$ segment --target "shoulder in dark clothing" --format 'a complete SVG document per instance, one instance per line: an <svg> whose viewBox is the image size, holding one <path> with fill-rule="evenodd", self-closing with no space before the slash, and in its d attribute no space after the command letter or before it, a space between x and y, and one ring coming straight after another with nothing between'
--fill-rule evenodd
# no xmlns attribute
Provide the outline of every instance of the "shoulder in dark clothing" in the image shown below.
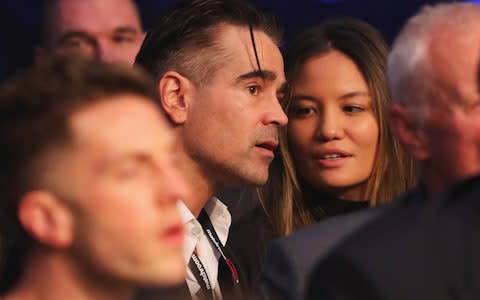
<svg viewBox="0 0 480 300"><path fill-rule="evenodd" d="M250 291L258 281L261 264L266 251L266 245L272 240L277 237L261 205L257 205L259 206L243 216L231 226L227 245L236 257L245 278L247 287Z"/></svg>
<svg viewBox="0 0 480 300"><path fill-rule="evenodd" d="M444 195L436 195L427 201L412 201L397 207L366 227L346 241L315 269L310 285L309 299L389 299L393 300L408 299L478 299L480 289L480 259L478 255L480 251L480 224L479 211L480 179L477 179L474 186L470 182L458 189Z"/></svg>

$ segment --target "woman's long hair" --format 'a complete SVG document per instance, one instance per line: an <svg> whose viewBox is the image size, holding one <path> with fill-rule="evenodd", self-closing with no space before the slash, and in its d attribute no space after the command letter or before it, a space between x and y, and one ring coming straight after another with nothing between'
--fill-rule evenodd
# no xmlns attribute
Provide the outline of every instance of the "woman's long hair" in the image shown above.
<svg viewBox="0 0 480 300"><path fill-rule="evenodd" d="M291 101L292 92L300 72L306 61L311 58L336 50L350 58L360 70L367 84L373 100L373 110L379 129L379 138L372 172L367 182L363 199L369 199L371 206L391 201L415 184L415 174L413 158L406 152L393 135L386 116L391 103L391 99L386 76L386 64L388 48L381 34L369 24L361 20L350 18L343 18L326 21L319 25L310 29L299 36L287 50L285 61L285 71L289 87L282 102L284 109L288 112ZM281 236L288 235L294 230L305 225L313 223L314 219L303 201L301 188L299 184L288 146L287 130L284 126L280 131L280 143L279 152L271 166L271 177L268 184L259 191L259 196L275 230Z"/></svg>

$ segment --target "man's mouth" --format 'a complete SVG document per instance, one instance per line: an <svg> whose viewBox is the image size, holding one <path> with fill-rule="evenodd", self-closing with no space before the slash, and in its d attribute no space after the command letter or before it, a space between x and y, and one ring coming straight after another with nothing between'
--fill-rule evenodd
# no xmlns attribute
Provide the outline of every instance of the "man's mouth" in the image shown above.
<svg viewBox="0 0 480 300"><path fill-rule="evenodd" d="M274 152L275 150L278 146L278 142L274 140L272 140L270 141L261 142L256 144L255 145L256 149L264 156L268 157L269 159L273 159L275 155Z"/></svg>
<svg viewBox="0 0 480 300"><path fill-rule="evenodd" d="M278 146L278 143L272 141L270 142L264 142L256 144L255 146L261 148L268 150L273 152Z"/></svg>

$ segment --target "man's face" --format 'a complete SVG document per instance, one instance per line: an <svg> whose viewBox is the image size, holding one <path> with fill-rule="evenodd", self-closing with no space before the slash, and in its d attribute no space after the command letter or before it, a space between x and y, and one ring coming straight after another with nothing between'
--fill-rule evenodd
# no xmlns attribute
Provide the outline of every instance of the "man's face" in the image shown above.
<svg viewBox="0 0 480 300"><path fill-rule="evenodd" d="M450 44L440 40L430 46L433 70L436 75L434 84L435 88L427 101L428 107L423 127L428 156L425 167L426 181L431 183L435 188L440 189L463 179L480 173L480 98L478 82L480 56L479 51L480 38L477 33L455 38ZM443 47L435 47L441 43Z"/></svg>
<svg viewBox="0 0 480 300"><path fill-rule="evenodd" d="M132 65L142 42L144 35L137 11L130 0L60 0L53 16L50 41L48 41L55 54L59 55L72 54L79 54L88 57L108 62L123 62Z"/></svg>
<svg viewBox="0 0 480 300"><path fill-rule="evenodd" d="M188 198L190 194L190 188L179 175L173 164L173 137L170 129L156 106L140 97L132 95L122 95L87 107L73 114L71 118L71 127L73 138L71 150L65 151L66 155L56 161L54 176L48 182L55 182L58 195L72 211L73 217L74 239L71 254L78 267L96 280L138 285L161 285L177 283L183 281L185 269L182 253L183 230L177 207L177 200Z"/></svg>
<svg viewBox="0 0 480 300"><path fill-rule="evenodd" d="M243 184L253 184L257 185L265 183L268 177L268 167L274 156L274 151L278 144L278 127L287 124L287 118L280 105L278 95L285 82L282 57L278 48L264 32L254 31L255 40L261 69L263 73L259 74L248 27L223 25L218 32L218 42L229 57L207 84L200 84L196 87L188 113L188 118L184 128L184 143L190 156L199 163L202 170L218 185Z"/></svg>

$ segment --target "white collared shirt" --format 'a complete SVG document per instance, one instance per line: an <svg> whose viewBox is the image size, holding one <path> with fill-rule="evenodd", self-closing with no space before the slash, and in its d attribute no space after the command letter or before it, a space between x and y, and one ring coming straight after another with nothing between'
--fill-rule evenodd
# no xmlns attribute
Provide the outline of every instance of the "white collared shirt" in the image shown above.
<svg viewBox="0 0 480 300"><path fill-rule="evenodd" d="M187 268L186 282L190 292L194 300L199 299L195 296L201 288L189 266L189 262L196 247L198 257L206 270L209 279L217 299L222 299L220 287L218 283L218 262L220 254L216 248L211 244L209 239L205 234L200 224L183 202L179 201L179 208L185 228L184 258ZM216 197L212 197L204 207L218 236L223 245L225 245L231 223L231 216L226 206Z"/></svg>

